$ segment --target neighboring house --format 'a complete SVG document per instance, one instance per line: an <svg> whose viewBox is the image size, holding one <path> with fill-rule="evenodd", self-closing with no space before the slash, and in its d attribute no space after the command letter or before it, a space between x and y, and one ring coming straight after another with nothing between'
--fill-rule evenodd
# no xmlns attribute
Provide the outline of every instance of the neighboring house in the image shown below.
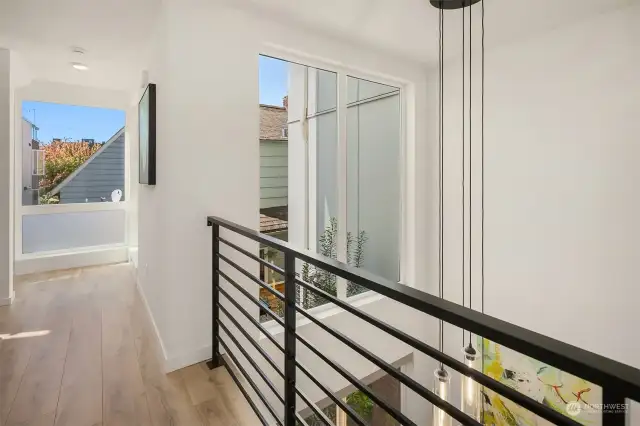
<svg viewBox="0 0 640 426"><path fill-rule="evenodd" d="M44 152L40 149L40 145L37 139L38 127L25 118L22 118L22 188L23 192L22 199L22 204L25 206L38 204L40 181L44 175Z"/></svg>
<svg viewBox="0 0 640 426"><path fill-rule="evenodd" d="M111 201L111 195L114 190L119 189L124 193L120 201L125 200L124 187L124 164L125 160L124 137L124 127L118 131L96 152L86 161L51 191L49 195L59 195L60 204Z"/></svg>
<svg viewBox="0 0 640 426"><path fill-rule="evenodd" d="M287 143L288 113L285 107L266 105L260 105L260 209L288 206L288 147Z"/></svg>

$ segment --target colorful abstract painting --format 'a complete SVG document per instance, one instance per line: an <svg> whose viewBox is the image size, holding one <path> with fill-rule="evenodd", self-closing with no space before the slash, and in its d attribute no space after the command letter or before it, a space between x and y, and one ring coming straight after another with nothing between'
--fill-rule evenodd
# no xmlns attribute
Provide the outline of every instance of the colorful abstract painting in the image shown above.
<svg viewBox="0 0 640 426"><path fill-rule="evenodd" d="M483 348L483 372L494 379L573 419L581 424L601 426L601 414L597 411L589 408L594 404L600 404L602 400L602 389L591 383L488 340L479 338L478 344ZM544 426L552 424L491 390L483 388L483 424L491 426ZM570 409L577 402L583 408L577 413L567 413L567 404Z"/></svg>

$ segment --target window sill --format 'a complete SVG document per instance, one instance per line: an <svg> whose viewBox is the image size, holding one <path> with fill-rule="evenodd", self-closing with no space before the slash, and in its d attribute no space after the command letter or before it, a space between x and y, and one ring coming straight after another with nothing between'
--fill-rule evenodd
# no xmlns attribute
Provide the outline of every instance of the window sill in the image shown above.
<svg viewBox="0 0 640 426"><path fill-rule="evenodd" d="M386 297L371 291L369 291L347 298L346 302L355 307L360 307L383 299ZM318 319L323 319L346 311L330 302L309 310L308 313ZM281 335L284 331L283 328L273 319L262 324L267 331L273 336ZM304 326L311 323L310 319L305 318L302 314L298 313L296 317L296 327ZM262 340L267 338L262 332L258 340Z"/></svg>

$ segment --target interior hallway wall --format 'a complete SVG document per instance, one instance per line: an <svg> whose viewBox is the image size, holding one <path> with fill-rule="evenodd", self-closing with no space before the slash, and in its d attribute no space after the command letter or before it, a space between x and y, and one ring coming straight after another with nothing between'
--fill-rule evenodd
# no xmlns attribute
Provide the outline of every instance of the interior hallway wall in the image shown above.
<svg viewBox="0 0 640 426"><path fill-rule="evenodd" d="M218 215L252 228L258 225L259 198L258 55L275 46L287 46L294 53L308 56L310 62L322 59L359 68L383 76L393 76L408 82L409 118L414 124L407 139L421 141L426 139L425 124L414 117L423 116L426 103L426 72L420 65L390 58L374 51L274 23L263 16L255 16L244 11L195 1L166 3L156 37L154 58L149 70L151 81L157 83L158 105L157 186L140 188L139 225L139 270L140 282L162 340L168 368L173 369L208 358L211 352L211 231L205 224L206 215ZM408 244L413 247L406 260L408 268L407 282L426 289L428 262L413 263L412 255L417 252L423 253L425 225L413 219L407 225ZM411 211L423 211L427 196L424 186L418 188L412 183L426 181L425 170L417 171L415 164L426 151L424 144L414 145L407 148L415 153L406 169L408 185L407 208ZM225 271L257 295L257 287L243 279L228 266ZM238 255L233 258L257 274L257 264ZM427 328L427 322L414 322L420 336ZM245 247L257 253L257 245L242 242ZM356 361L371 373L372 367L351 356ZM397 315L398 320L406 321L409 316Z"/></svg>
<svg viewBox="0 0 640 426"><path fill-rule="evenodd" d="M0 206L0 250L0 306L11 303L13 296L13 225L14 221L13 210L13 157L13 98L11 80L11 51L4 49L0 49L0 199L5 200Z"/></svg>

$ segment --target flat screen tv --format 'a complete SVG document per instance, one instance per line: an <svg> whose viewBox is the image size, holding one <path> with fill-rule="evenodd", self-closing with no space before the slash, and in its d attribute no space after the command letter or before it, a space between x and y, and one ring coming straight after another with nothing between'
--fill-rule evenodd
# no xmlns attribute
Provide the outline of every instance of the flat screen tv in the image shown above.
<svg viewBox="0 0 640 426"><path fill-rule="evenodd" d="M146 89L142 97L139 102L138 112L139 116L139 184L156 185L156 84L148 84Z"/></svg>

